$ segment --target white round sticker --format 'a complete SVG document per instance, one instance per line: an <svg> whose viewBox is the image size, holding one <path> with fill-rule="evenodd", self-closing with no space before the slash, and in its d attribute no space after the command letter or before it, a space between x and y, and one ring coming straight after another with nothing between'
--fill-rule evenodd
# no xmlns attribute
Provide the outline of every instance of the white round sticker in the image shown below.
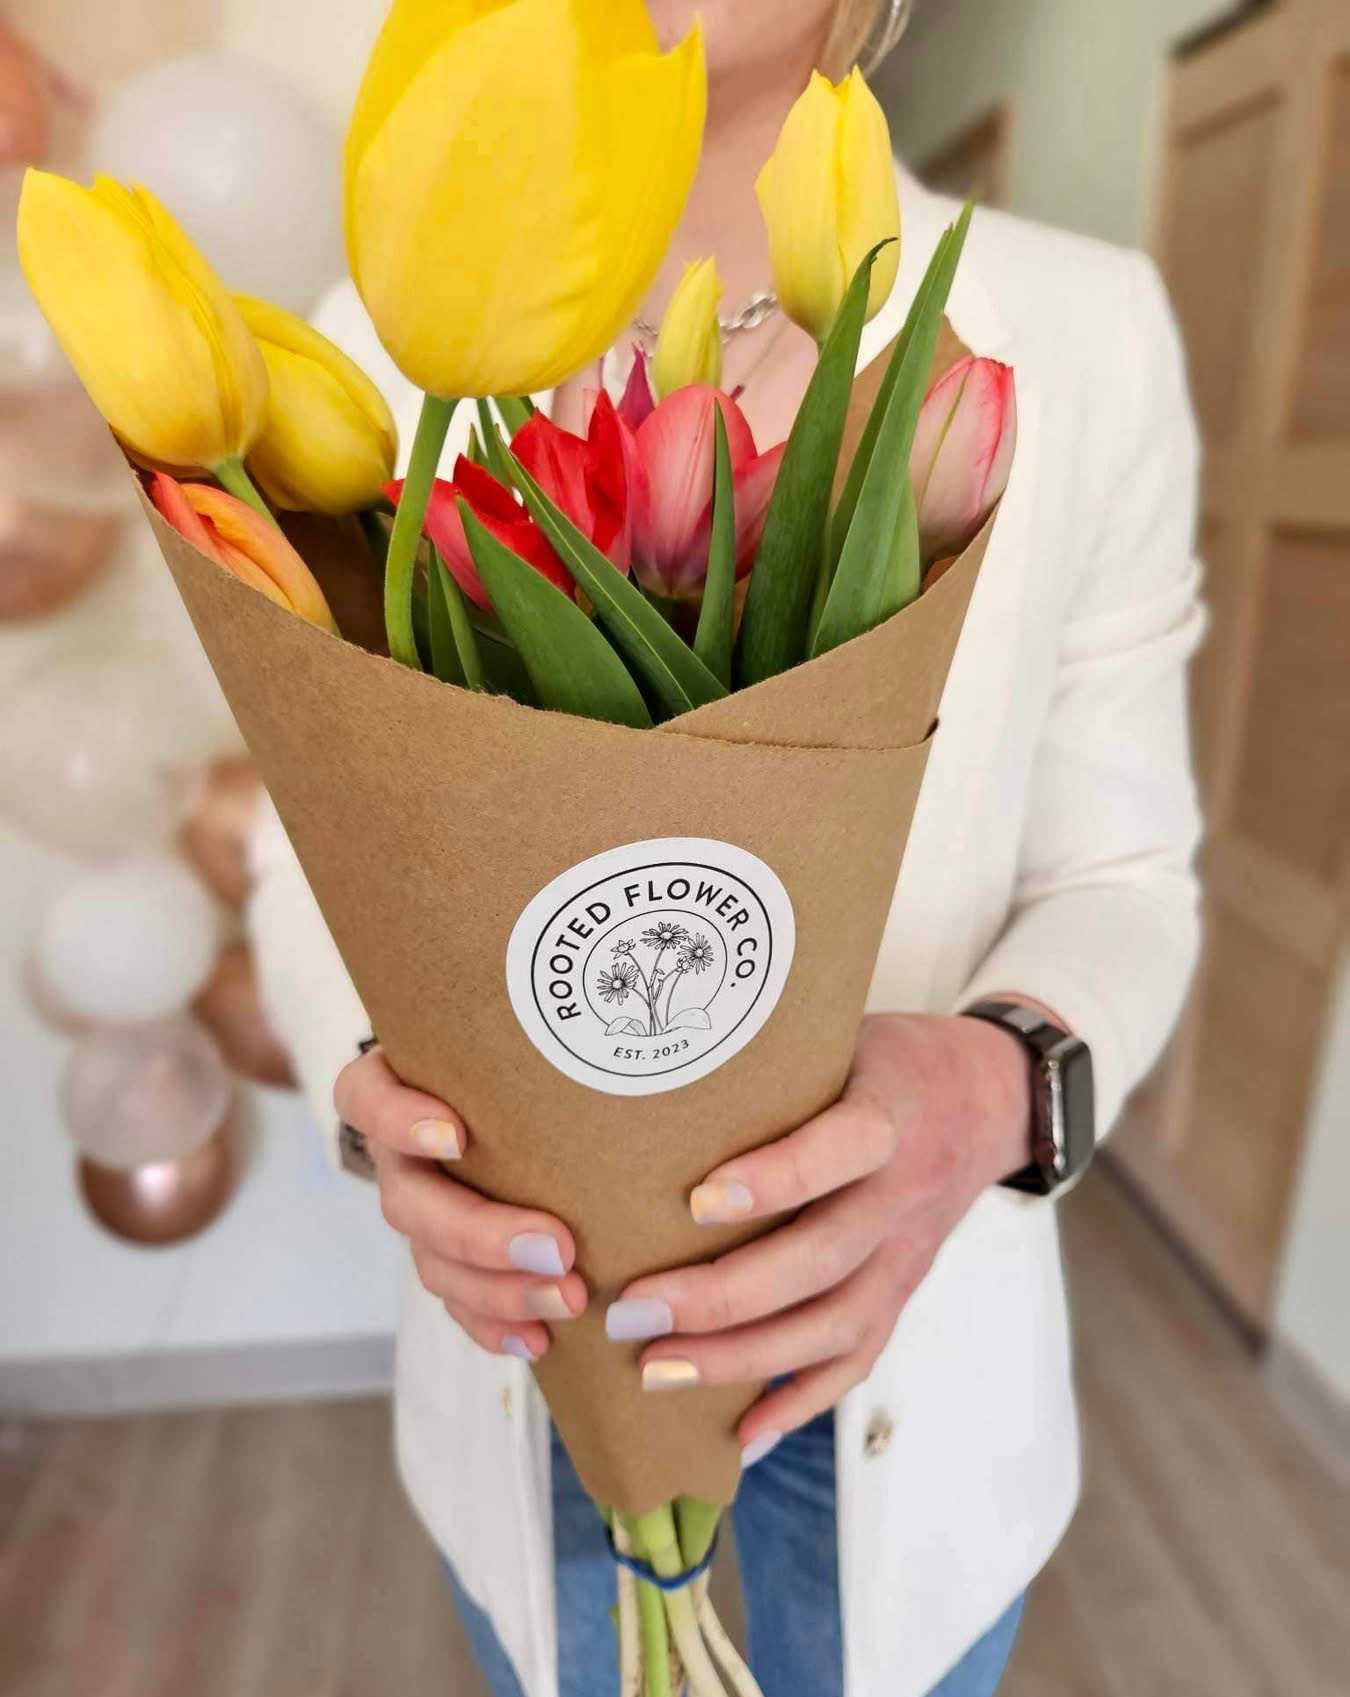
<svg viewBox="0 0 1350 1697"><path fill-rule="evenodd" d="M595 856L557 877L528 904L513 929L506 960L508 993L522 1027L543 1056L572 1080L612 1095L640 1096L673 1090L707 1076L746 1046L764 1026L782 994L795 950L795 922L789 896L776 874L759 858L736 846L705 839L671 838L636 843Z"/></svg>

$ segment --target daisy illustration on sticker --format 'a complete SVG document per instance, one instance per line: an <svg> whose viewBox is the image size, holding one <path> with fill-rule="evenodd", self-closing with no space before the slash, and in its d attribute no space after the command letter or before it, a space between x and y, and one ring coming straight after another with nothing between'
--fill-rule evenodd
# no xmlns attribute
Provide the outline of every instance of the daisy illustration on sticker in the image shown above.
<svg viewBox="0 0 1350 1697"><path fill-rule="evenodd" d="M682 979L707 973L717 960L717 950L708 935L692 932L676 919L662 920L644 929L636 943L631 937L621 937L610 946L614 964L597 975L596 988L603 1003L623 1005L632 997L642 1010L620 1014L608 1023L605 1035L658 1036L673 1030L692 1029L707 1031L713 1026L705 1004L676 1005ZM643 945L650 955L645 968L637 951ZM666 956L673 953L673 962L666 966Z"/></svg>

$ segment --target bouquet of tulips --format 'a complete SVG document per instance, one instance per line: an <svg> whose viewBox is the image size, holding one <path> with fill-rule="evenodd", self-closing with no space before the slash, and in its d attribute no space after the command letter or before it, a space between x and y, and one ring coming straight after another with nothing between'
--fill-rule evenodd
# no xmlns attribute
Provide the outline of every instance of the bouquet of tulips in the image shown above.
<svg viewBox="0 0 1350 1697"><path fill-rule="evenodd" d="M757 1387L644 1396L631 1349L606 1338L600 1314L634 1277L731 1247L763 1226L693 1224L688 1195L707 1171L820 1112L844 1082L956 643L1014 448L1011 373L960 348L943 318L970 212L944 235L891 350L857 378L860 337L896 280L899 216L886 122L861 78L811 80L759 182L781 308L817 341L818 361L788 440L762 452L723 377L714 262L688 266L649 362L639 355L621 401L596 396L584 436L562 431L528 400L584 370L629 327L678 224L699 156L706 93L700 32L663 55L639 0L510 0L493 6L396 0L358 99L346 151L346 217L351 273L388 352L427 397L402 480L389 408L365 375L314 330L268 304L232 296L171 217L145 190L29 173L19 216L20 254L32 287L68 355L141 475L166 559L386 1050L401 1077L457 1104L474 1132L461 1176L500 1200L546 1205L571 1223L595 1301L535 1365L555 1420L609 1527L618 1563L624 1692L751 1692L754 1685L709 1608L703 1569L741 1463L733 1434ZM467 450L439 477L455 407L474 409Z"/></svg>

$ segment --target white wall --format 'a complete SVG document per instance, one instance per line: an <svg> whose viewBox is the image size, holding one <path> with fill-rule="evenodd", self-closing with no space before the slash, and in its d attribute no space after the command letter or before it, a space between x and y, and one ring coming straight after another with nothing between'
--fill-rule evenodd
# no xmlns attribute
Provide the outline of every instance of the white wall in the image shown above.
<svg viewBox="0 0 1350 1697"><path fill-rule="evenodd" d="M1022 214L1131 245L1147 244L1165 59L1171 44L1238 7L1238 0L920 0L914 31L877 80L901 154L916 166L997 104L1008 103L1013 112L1011 206Z"/></svg>
<svg viewBox="0 0 1350 1697"><path fill-rule="evenodd" d="M1340 992L1333 1009L1319 1087L1309 1126L1302 1173L1291 1219L1276 1313L1276 1332L1283 1341L1293 1346L1333 1390L1350 1403L1350 957L1348 953L1341 976Z"/></svg>

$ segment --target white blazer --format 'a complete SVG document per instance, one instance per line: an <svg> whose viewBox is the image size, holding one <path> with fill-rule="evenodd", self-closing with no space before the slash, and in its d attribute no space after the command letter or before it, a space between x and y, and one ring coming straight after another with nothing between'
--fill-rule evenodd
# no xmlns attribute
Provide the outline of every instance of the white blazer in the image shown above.
<svg viewBox="0 0 1350 1697"><path fill-rule="evenodd" d="M1158 276L1145 258L981 211L953 295L949 316L968 345L1016 365L1021 431L1012 479L961 641L871 993L872 1009L955 1010L983 992L1019 992L1054 1008L1092 1047L1102 1130L1159 1052L1178 1012L1198 943L1193 857L1199 826L1187 745L1184 669L1202 631L1193 548L1198 457L1178 340ZM1078 1494L1079 1466L1066 1305L1053 1204L989 1192L952 1235L867 1381L838 1410L839 1540L848 1697L923 1697L1041 1570L1067 1526ZM546 1411L525 1365L479 1352L419 1286L410 1266L399 1344L396 1408L399 1461L412 1500L474 1599L489 1612L529 1697L557 1697ZM272 1012L293 1046L317 1115L331 1124L331 1083L369 1028L274 815L258 832L252 923ZM866 361L895 334L942 227L958 210L902 176L905 252L893 303L868 330ZM349 297L327 322L388 387L409 441L415 401L379 352Z"/></svg>

